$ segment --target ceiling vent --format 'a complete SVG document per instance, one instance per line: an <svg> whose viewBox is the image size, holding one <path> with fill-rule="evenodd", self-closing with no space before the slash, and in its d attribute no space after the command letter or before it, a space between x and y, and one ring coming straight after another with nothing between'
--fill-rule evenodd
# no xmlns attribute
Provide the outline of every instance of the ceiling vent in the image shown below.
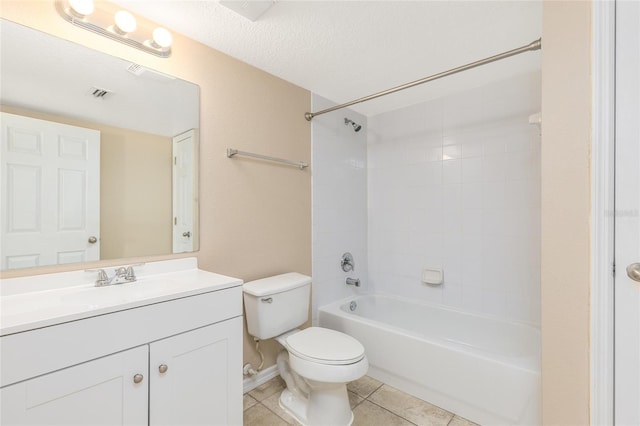
<svg viewBox="0 0 640 426"><path fill-rule="evenodd" d="M223 6L248 19L255 22L268 10L274 5L275 1L273 0L254 0L250 1L226 0L221 0L219 3Z"/></svg>
<svg viewBox="0 0 640 426"><path fill-rule="evenodd" d="M131 63L127 66L126 70L135 76L157 81L165 82L169 82L177 79L174 77L152 69L146 68L138 64Z"/></svg>
<svg viewBox="0 0 640 426"><path fill-rule="evenodd" d="M140 75L145 72L145 68L138 64L132 63L127 67L127 71L137 76L141 76Z"/></svg>
<svg viewBox="0 0 640 426"><path fill-rule="evenodd" d="M111 96L114 93L110 91L109 90L95 87L92 87L89 91L90 95L97 99L104 99Z"/></svg>

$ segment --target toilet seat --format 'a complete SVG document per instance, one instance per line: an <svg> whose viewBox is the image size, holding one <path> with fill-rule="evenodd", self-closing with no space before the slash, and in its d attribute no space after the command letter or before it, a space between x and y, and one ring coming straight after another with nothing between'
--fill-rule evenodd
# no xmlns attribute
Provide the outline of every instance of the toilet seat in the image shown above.
<svg viewBox="0 0 640 426"><path fill-rule="evenodd" d="M361 360L365 357L365 353L364 348L360 342L352 337L341 332L329 329L318 327L310 327L306 329L290 335L285 338L286 347L289 352L299 358L312 362L328 365L344 365L353 364Z"/></svg>

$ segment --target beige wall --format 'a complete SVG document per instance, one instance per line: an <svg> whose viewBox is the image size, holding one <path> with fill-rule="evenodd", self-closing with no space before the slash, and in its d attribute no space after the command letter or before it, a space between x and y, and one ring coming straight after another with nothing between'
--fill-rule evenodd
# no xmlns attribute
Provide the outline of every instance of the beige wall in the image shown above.
<svg viewBox="0 0 640 426"><path fill-rule="evenodd" d="M98 126L103 128L101 132L101 180L100 184L101 202L101 259L113 259L173 253L172 220L173 215L172 198L172 139L167 137L103 126Z"/></svg>
<svg viewBox="0 0 640 426"><path fill-rule="evenodd" d="M100 216L100 259L118 259L136 256L147 256L172 253L172 163L172 142L171 138L44 113L8 106L0 106L1 111L100 131Z"/></svg>
<svg viewBox="0 0 640 426"><path fill-rule="evenodd" d="M201 85L200 173L200 250L197 254L200 268L249 280L289 271L311 274L311 188L310 171L242 158L226 159L226 147L310 162L310 126L303 116L310 106L309 92L178 34L174 34L173 55L168 59L158 58L75 27L58 17L52 1L2 1L0 13L2 17L184 79ZM4 277L72 269L67 266L30 271L0 273ZM277 346L272 342L265 342L267 366L273 364ZM259 360L250 344L245 346L245 361L257 364ZM148 260L185 256L158 256ZM114 8L111 4L101 4L100 8ZM95 265L115 263L106 261Z"/></svg>
<svg viewBox="0 0 640 426"><path fill-rule="evenodd" d="M589 425L589 299L590 277L590 170L591 124L591 68L590 59L591 3L584 1L545 1L543 10L542 93L542 266L542 382L543 424L548 425Z"/></svg>

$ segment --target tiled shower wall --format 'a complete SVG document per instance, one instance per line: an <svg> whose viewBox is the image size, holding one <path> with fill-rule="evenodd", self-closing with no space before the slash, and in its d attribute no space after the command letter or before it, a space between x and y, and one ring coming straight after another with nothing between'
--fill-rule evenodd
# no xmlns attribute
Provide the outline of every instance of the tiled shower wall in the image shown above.
<svg viewBox="0 0 640 426"><path fill-rule="evenodd" d="M376 291L539 324L540 318L540 127L528 123L529 116L540 111L540 73L531 73L451 96L368 118L368 235L369 287ZM436 286L420 283L423 268L443 269L444 284ZM359 200L362 194L352 194Z"/></svg>
<svg viewBox="0 0 640 426"><path fill-rule="evenodd" d="M353 295L361 290L345 284L346 277L360 278L364 288L368 287L367 270L367 133L366 118L347 109L315 117L312 126L312 175L313 195L312 212L313 216L312 255L313 282L312 289L313 320L315 324L317 307ZM340 266L341 255L348 251L355 257L355 271L348 273L343 272ZM316 95L312 95L313 111L325 109L334 104ZM345 116L363 126L359 132L354 132L353 127L344 123Z"/></svg>

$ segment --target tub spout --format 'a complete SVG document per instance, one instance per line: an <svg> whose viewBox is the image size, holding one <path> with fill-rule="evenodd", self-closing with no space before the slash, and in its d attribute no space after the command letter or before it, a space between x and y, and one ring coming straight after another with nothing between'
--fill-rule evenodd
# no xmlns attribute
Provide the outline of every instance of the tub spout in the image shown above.
<svg viewBox="0 0 640 426"><path fill-rule="evenodd" d="M349 285L353 285L356 287L360 287L360 280L357 278L346 278L346 284Z"/></svg>

